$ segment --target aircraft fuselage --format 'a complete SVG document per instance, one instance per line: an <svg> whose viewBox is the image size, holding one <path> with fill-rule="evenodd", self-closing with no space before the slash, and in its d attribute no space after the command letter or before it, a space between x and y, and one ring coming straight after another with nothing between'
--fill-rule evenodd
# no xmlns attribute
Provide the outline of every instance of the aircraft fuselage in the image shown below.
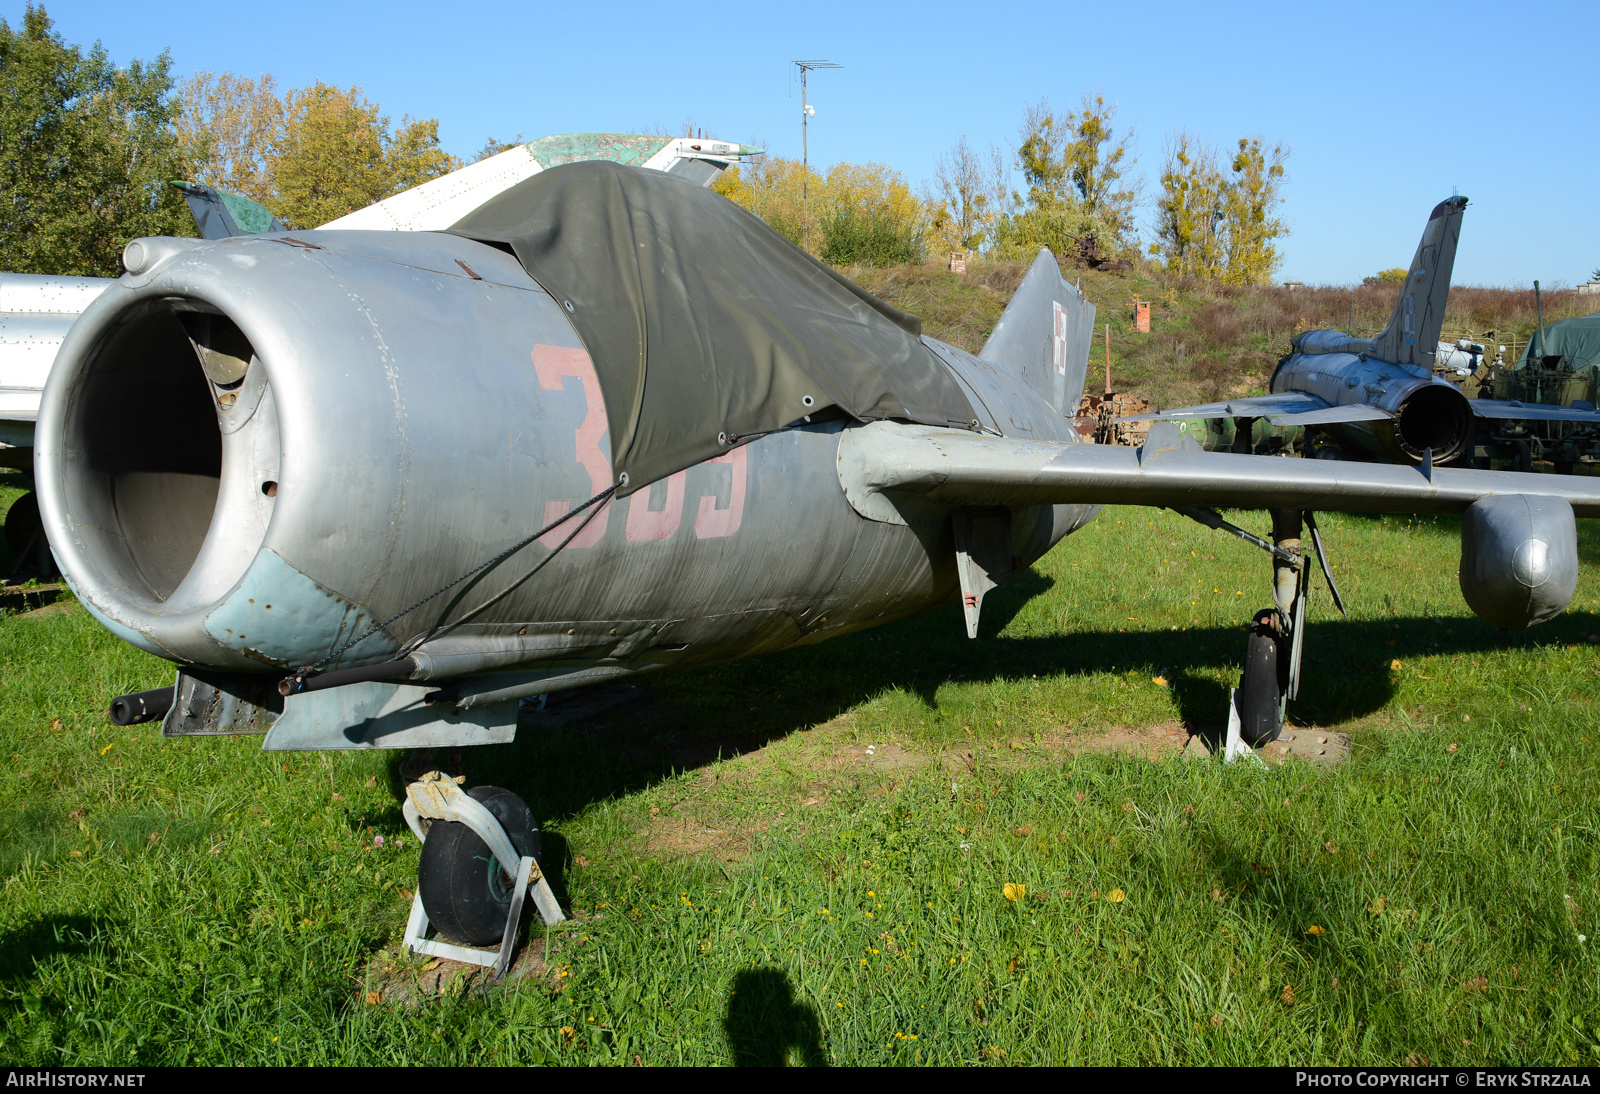
<svg viewBox="0 0 1600 1094"><path fill-rule="evenodd" d="M505 251L448 234L344 231L184 244L108 288L70 330L46 391L37 440L42 506L63 571L86 606L120 636L161 657L217 671L273 675L310 665L612 486L609 420L594 368L564 310ZM958 587L948 512L905 524L863 518L844 497L836 467L839 432L856 424L820 418L760 437L573 519L488 571L458 585L321 666L328 669L383 663L416 645L414 681L454 681L465 704L651 670L757 654L889 621L950 601ZM929 342L969 393L988 431L1059 442L1077 439L1068 422L1021 381L957 349ZM1028 565L1097 510L1082 504L1018 509L1011 520L1013 565ZM570 541L530 580L523 575L575 531Z"/></svg>

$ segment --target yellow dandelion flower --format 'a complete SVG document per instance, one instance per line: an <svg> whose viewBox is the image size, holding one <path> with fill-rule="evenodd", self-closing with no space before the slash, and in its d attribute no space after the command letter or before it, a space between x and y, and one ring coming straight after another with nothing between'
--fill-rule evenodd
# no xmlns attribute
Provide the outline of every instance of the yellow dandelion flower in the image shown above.
<svg viewBox="0 0 1600 1094"><path fill-rule="evenodd" d="M1003 895L1008 901L1015 902L1020 901L1026 894L1026 886L1018 883L1006 882L1003 887Z"/></svg>
<svg viewBox="0 0 1600 1094"><path fill-rule="evenodd" d="M1125 898L1125 894L1122 889L1118 888L1109 892L1106 897L1107 901L1114 903L1118 903L1123 902Z"/></svg>
<svg viewBox="0 0 1600 1094"><path fill-rule="evenodd" d="M1327 933L1325 929L1319 925L1313 925L1306 930L1305 934L1317 937L1322 937Z"/></svg>

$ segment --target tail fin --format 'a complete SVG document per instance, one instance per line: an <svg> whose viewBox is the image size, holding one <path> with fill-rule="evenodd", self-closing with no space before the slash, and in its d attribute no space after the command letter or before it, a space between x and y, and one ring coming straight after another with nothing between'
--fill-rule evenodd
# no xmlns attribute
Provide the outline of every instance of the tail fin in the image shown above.
<svg viewBox="0 0 1600 1094"><path fill-rule="evenodd" d="M1095 310L1078 289L1065 283L1049 250L1041 250L979 355L982 360L1018 375L1065 416L1075 415L1085 380L1089 347L1093 335Z"/></svg>
<svg viewBox="0 0 1600 1094"><path fill-rule="evenodd" d="M1442 201L1433 209L1388 325L1375 340L1374 355L1383 360L1431 369L1444 317L1466 198L1458 196Z"/></svg>

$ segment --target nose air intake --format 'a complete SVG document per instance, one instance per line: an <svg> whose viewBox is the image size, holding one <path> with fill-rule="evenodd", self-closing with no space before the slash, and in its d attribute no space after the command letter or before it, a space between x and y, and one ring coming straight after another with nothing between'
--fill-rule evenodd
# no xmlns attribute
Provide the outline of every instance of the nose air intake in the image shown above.
<svg viewBox="0 0 1600 1094"><path fill-rule="evenodd" d="M62 366L75 371L60 429L55 475L74 530L73 543L64 546L99 576L98 588L112 590L134 610L176 612L206 606L230 589L244 573L261 542L276 493L262 488L278 478L277 416L265 372L244 334L230 319L196 300L139 300L117 322L100 325L97 339Z"/></svg>

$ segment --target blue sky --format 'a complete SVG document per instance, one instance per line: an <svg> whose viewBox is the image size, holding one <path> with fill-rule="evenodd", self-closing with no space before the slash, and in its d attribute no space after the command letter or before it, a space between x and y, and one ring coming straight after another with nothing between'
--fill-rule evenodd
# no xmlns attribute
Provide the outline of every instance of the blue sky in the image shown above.
<svg viewBox="0 0 1600 1094"><path fill-rule="evenodd" d="M964 133L975 145L1012 144L1026 104L1042 97L1071 108L1084 90L1102 91L1136 129L1138 150L1153 193L1165 135L1182 127L1219 147L1256 133L1292 148L1283 214L1291 227L1280 278L1346 284L1380 268L1407 265L1430 207L1456 190L1471 197L1456 268L1456 283L1571 285L1600 265L1600 72L1593 60L1600 37L1600 3L1408 3L1068 4L988 2L734 4L316 3L169 5L61 1L46 6L68 42L101 40L119 63L170 49L179 76L201 69L274 74L283 88L322 80L361 87L392 116L439 117L445 147L469 157L487 137L676 126L689 119L726 139L762 139L778 154L799 155L801 102L789 60L821 56L846 67L813 76L813 162L882 160L917 183L931 178L937 157ZM0 13L15 26L23 5L2 0Z"/></svg>

